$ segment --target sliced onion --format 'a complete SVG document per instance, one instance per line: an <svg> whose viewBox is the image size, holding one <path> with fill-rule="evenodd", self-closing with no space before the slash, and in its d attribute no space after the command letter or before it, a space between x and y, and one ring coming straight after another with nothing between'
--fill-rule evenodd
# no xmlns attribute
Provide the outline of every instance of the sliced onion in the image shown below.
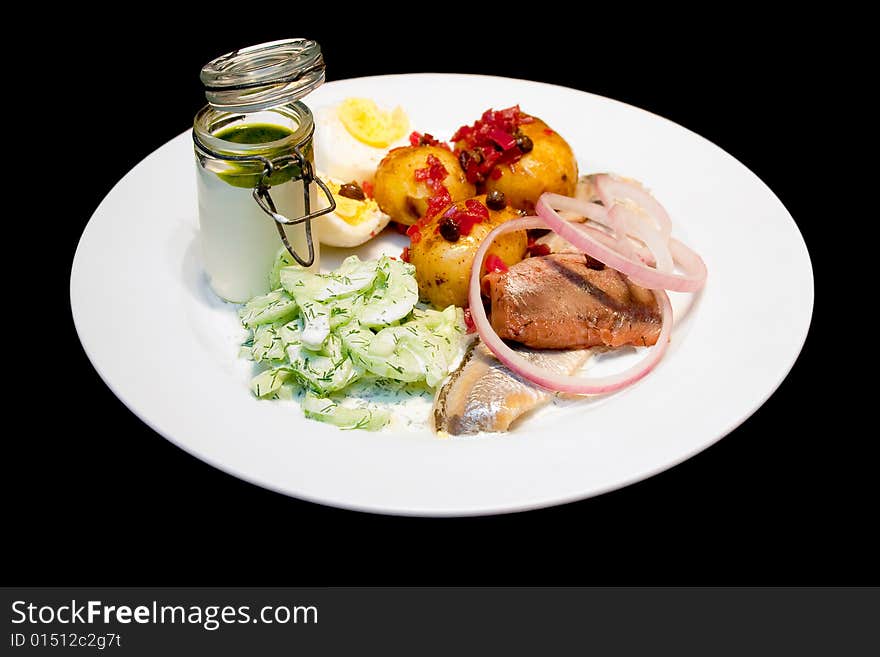
<svg viewBox="0 0 880 657"><path fill-rule="evenodd" d="M670 237L672 226L671 219L663 206L646 190L636 181L626 180L607 174L596 175L595 185L605 207L609 208L621 201L628 200L640 207L654 219L660 232L666 237Z"/></svg>
<svg viewBox="0 0 880 657"><path fill-rule="evenodd" d="M635 254L632 243L627 237L627 231L622 217L618 214L611 212L604 206L596 203L552 193L547 196L552 199L552 207L567 214L565 220L570 221L575 217L583 217L610 229L615 239L617 250L630 259L634 258Z"/></svg>
<svg viewBox="0 0 880 657"><path fill-rule="evenodd" d="M666 240L673 260L685 270L685 274L678 274L653 267L637 256L630 240L630 248L620 249L620 239L612 246L605 240L599 241L588 231L562 219L553 207L562 204L570 211L577 206L584 217L589 213L597 214L594 208L585 206L596 205L581 202L575 199L550 193L543 193L536 204L536 212L546 223L548 227L580 250L608 266L626 275L635 283L649 289L662 289L680 292L695 292L704 285L708 273L700 256L681 243L670 238ZM608 217L625 215L627 208L608 213L604 222L607 227L614 220ZM623 221L618 220L615 232L618 239L621 231L633 230ZM659 255L655 253L654 257L655 263Z"/></svg>
<svg viewBox="0 0 880 657"><path fill-rule="evenodd" d="M476 252L471 272L469 295L470 313L482 341L497 358L512 371L541 387L553 391L577 394L599 394L612 392L631 385L645 376L657 365L667 348L673 324L672 308L668 297L663 290L653 290L661 311L662 321L661 331L657 341L643 360L620 373L602 377L580 377L556 374L533 364L505 344L492 327L482 303L480 274L487 251L497 237L508 232L547 227L547 223L536 216L504 222L487 235Z"/></svg>
<svg viewBox="0 0 880 657"><path fill-rule="evenodd" d="M675 261L680 263L684 269L693 271L705 266L697 254L675 238L671 238L668 245L670 253ZM614 238L605 231L602 225L587 223L577 224L578 230L588 234L603 245L613 248L616 242ZM643 245L629 241L633 248L634 255L644 263L650 266L655 266L655 261L651 251ZM546 224L542 227L546 228Z"/></svg>
<svg viewBox="0 0 880 657"><path fill-rule="evenodd" d="M582 200L575 198L553 193L551 197L553 207L559 211L563 211L607 225L609 220L607 208L597 203Z"/></svg>
<svg viewBox="0 0 880 657"><path fill-rule="evenodd" d="M648 249L652 255L655 268L664 273L672 273L674 268L672 255L668 246L669 237L661 233L653 226L648 225L649 219L644 214L635 212L628 207L620 205L614 205L608 215L615 217L616 224L623 227L623 241L630 245L629 251L623 253L632 259L632 242L627 236L633 236L639 239ZM622 241L618 238L618 244Z"/></svg>

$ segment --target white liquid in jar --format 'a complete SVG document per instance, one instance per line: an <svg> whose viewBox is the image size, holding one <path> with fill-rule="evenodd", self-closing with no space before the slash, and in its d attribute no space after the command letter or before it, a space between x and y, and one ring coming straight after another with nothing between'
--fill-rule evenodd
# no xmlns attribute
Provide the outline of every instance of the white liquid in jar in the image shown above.
<svg viewBox="0 0 880 657"><path fill-rule="evenodd" d="M258 206L251 188L233 186L199 164L196 160L201 246L205 268L212 288L218 296L230 302L241 303L269 291L269 276L276 256L283 245L273 219ZM302 180L290 180L271 188L270 193L278 213L291 220L304 215L303 184ZM304 224L284 227L287 239L298 255L305 258L308 253ZM313 224L314 263L310 269L317 270L319 263L319 244ZM310 196L314 210L317 201L316 187L313 183Z"/></svg>

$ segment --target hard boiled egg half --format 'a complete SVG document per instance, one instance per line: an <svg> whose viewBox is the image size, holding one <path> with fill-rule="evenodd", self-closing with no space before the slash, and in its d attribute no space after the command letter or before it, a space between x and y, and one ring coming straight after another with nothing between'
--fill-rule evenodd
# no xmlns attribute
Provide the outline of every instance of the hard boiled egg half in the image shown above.
<svg viewBox="0 0 880 657"><path fill-rule="evenodd" d="M338 247L353 247L364 243L376 235L388 224L390 217L380 210L375 200L366 196L361 186L355 182L346 183L336 178L330 177L318 172L319 177L325 182L333 195L336 205L335 211L319 217L316 221L318 239L322 244ZM322 208L327 208L328 204L322 194L317 194Z"/></svg>
<svg viewBox="0 0 880 657"><path fill-rule="evenodd" d="M377 166L390 148L408 145L409 119L401 107L391 109L380 107L374 100L363 98L347 98L339 104L315 110L316 130L314 140L314 153L316 167L334 179L347 181L372 182Z"/></svg>

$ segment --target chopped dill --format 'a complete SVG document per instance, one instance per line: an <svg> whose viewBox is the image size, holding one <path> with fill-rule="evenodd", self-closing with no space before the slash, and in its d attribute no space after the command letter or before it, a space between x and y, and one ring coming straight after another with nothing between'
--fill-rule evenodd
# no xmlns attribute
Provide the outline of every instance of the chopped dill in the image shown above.
<svg viewBox="0 0 880 657"><path fill-rule="evenodd" d="M399 401L434 394L424 380L445 374L446 363L451 362L456 341L449 338L465 332L456 324L461 313L443 313L429 309L418 299L413 267L385 256L373 261L347 260L344 268L324 275L302 271L285 273L283 286L250 300L238 314L248 333L241 345L241 356L262 364L262 371L252 379L251 388L259 398L286 401L301 399L307 416L349 429L378 429L389 419L386 410L372 409L369 400L380 394L380 399L397 396ZM385 358L375 340L386 328L393 343L394 353ZM304 330L326 337L316 349L304 347L302 340Z"/></svg>

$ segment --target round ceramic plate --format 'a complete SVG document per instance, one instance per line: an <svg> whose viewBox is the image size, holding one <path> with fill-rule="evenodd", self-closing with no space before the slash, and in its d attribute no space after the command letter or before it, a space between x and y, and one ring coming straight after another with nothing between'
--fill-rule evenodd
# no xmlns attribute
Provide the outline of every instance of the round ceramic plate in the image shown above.
<svg viewBox="0 0 880 657"><path fill-rule="evenodd" d="M635 107L572 89L526 81L479 76L422 74L363 78L328 83L307 98L313 110L355 95L406 108L414 129L448 137L459 124L470 123L487 108L519 104L527 112L541 117L568 140L578 157L581 173L612 171L642 180L664 204L675 221L675 233L702 255L710 271L707 285L697 299L676 298L676 324L668 353L654 372L630 389L601 400L567 405L524 419L508 434L439 440L429 431L346 432L305 418L293 402L259 402L248 391L248 365L237 357L242 335L234 305L221 303L211 292L200 264L194 163L189 132L180 135L147 157L118 183L94 213L81 238L71 274L71 303L77 331L87 354L102 379L134 413L161 435L208 463L247 481L300 498L347 508L399 514L462 515L514 511L562 503L612 490L669 468L714 443L750 416L774 391L792 367L808 331L813 305L812 269L806 247L790 214L761 180L726 152L685 128ZM403 237L386 232L358 253L399 255ZM334 267L345 254L325 249L322 265ZM436 101L438 88L455 103Z"/></svg>

